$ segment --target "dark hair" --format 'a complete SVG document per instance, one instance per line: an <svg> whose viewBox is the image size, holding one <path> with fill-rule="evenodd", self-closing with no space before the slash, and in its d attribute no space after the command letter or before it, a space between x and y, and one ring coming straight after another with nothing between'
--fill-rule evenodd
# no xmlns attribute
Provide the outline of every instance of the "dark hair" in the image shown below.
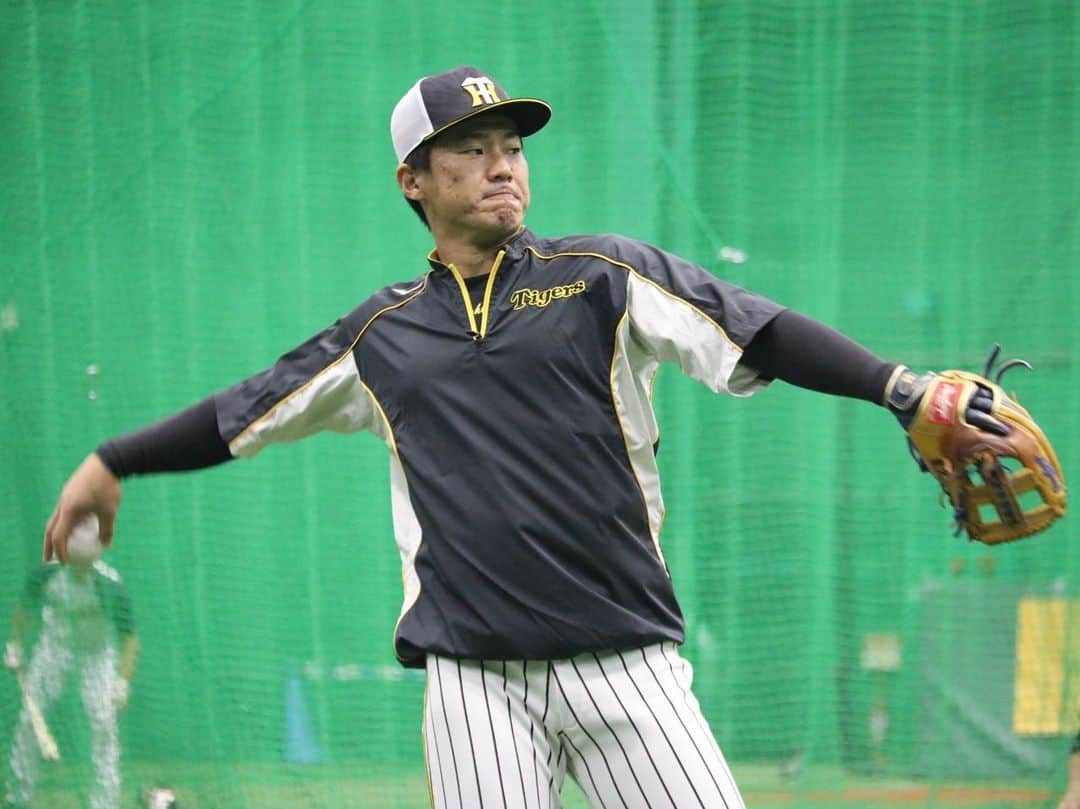
<svg viewBox="0 0 1080 809"><path fill-rule="evenodd" d="M414 173L429 173L431 166L431 142L419 144L406 158L404 162ZM426 227L430 230L430 225L420 203L406 197L406 201Z"/></svg>

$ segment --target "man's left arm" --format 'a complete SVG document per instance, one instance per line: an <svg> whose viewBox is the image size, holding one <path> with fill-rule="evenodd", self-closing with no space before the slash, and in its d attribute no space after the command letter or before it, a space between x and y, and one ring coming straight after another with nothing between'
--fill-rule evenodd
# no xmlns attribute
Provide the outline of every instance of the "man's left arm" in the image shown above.
<svg viewBox="0 0 1080 809"><path fill-rule="evenodd" d="M115 627L120 646L113 692L113 703L118 711L126 708L130 695L130 684L137 667L140 649L140 640L135 627L134 616L129 596L125 587L118 577L109 582L110 587L107 599L107 608L109 616Z"/></svg>
<svg viewBox="0 0 1080 809"><path fill-rule="evenodd" d="M130 683L137 667L140 650L140 641L137 634L133 633L122 638L117 670L118 678Z"/></svg>
<svg viewBox="0 0 1080 809"><path fill-rule="evenodd" d="M130 684L137 666L140 647L140 642L137 634L133 632L122 637L113 697L114 705L118 711L123 710L127 706L130 696Z"/></svg>
<svg viewBox="0 0 1080 809"><path fill-rule="evenodd" d="M628 314L635 336L658 361L674 361L683 371L715 391L745 396L776 380L828 394L858 398L884 405L887 387L898 366L884 360L836 330L758 294L726 282L676 255L627 239L618 244L633 270L628 279Z"/></svg>
<svg viewBox="0 0 1080 809"><path fill-rule="evenodd" d="M981 374L957 370L921 373L882 359L833 328L721 280L660 250L645 256L646 273L628 280L628 306L636 339L657 361L674 360L687 373L716 391L747 396L775 379L827 394L861 399L886 407L901 423L918 466L937 480L952 506L956 531L987 544L1014 541L1042 531L1067 512L1063 472L1052 445L1030 414L1004 392L999 383L1005 370L1031 365L1015 358L996 365L1001 346L995 346Z"/></svg>

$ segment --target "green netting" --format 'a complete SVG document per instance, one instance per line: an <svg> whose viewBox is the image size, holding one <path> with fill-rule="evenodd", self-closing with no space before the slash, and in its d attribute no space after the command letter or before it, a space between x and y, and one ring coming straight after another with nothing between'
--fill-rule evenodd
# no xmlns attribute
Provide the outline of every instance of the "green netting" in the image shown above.
<svg viewBox="0 0 1080 809"><path fill-rule="evenodd" d="M5 542L0 611L10 614L61 481L100 438L141 425L260 369L386 283L421 274L429 237L397 196L388 112L417 76L468 63L490 69L510 90L551 100L553 123L528 143L534 197L529 223L540 234L616 231L656 243L839 328L885 356L920 368L979 367L995 339L1038 369L1009 379L1056 443L1068 476L1080 461L1080 216L1080 14L1073 2L825 0L698 2L395 3L11 0L0 5L0 353L3 407L0 526ZM656 387L668 516L663 543L689 623L687 647L704 709L752 807L1053 806L1076 717L1076 622L1022 624L1020 604L1052 606L1080 598L1080 559L1072 517L1030 542L990 550L952 538L931 479L916 473L893 421L880 409L778 386L749 401L718 399L669 369ZM322 437L203 473L129 482L112 562L126 577L144 649L122 732L125 805L154 783L175 786L185 807L410 807L427 805L419 730L423 682L395 665L390 641L402 593L392 537L385 452L374 438ZM92 777L77 697L69 695L49 712L66 758L44 771L40 807L80 806ZM14 681L0 681L0 746L6 751L19 700ZM1022 668L1031 665L1045 704L1018 701ZM1021 731L1033 711L1046 721Z"/></svg>

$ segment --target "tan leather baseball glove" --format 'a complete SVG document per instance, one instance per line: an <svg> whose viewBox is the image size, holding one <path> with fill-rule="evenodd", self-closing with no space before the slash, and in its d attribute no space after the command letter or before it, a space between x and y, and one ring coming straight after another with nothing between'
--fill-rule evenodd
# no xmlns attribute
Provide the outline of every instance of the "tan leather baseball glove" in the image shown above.
<svg viewBox="0 0 1080 809"><path fill-rule="evenodd" d="M983 375L956 370L918 376L902 366L894 374L886 394L887 403L906 429L912 453L920 467L935 476L954 510L958 533L965 530L970 538L990 545L1016 540L1040 532L1066 514L1066 487L1061 467L1051 443L1025 408L1008 396L999 384L1003 372L1018 365L1032 367L1023 360L1009 360L990 378L1001 347L994 346Z"/></svg>

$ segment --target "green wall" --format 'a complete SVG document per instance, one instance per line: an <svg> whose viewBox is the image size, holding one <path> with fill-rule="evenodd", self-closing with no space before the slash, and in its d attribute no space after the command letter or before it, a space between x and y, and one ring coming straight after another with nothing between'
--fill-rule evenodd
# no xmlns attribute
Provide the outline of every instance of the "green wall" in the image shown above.
<svg viewBox="0 0 1080 809"><path fill-rule="evenodd" d="M1068 477L1080 461L1080 260L1080 14L1071 2L813 2L456 4L287 2L84 2L11 0L0 6L0 363L1 373L0 533L6 538L0 608L9 612L62 480L99 440L169 413L263 367L355 305L377 286L423 273L429 237L397 196L387 120L393 104L418 76L466 63L492 71L511 92L549 99L556 112L549 127L527 143L534 198L528 223L542 235L614 230L665 246L723 276L836 326L885 357L923 369L980 368L993 341L1037 367L1006 378L1055 441ZM750 401L719 399L668 369L657 387L668 514L664 546L690 626L686 653L696 663L698 695L738 776L741 762L774 761L804 750L811 762L864 768L872 759L866 717L881 684L858 664L865 633L899 633L905 660L888 685L892 717L883 766L891 774L919 771L919 753L945 733L916 719L928 686L916 662L946 625L925 619L925 592L981 577L979 559L992 555L1001 592L1079 592L1080 562L1071 518L1030 542L990 550L952 537L931 478L917 473L894 421L881 409L777 385ZM420 682L395 670L390 640L402 593L391 529L385 451L372 437L322 437L203 473L129 481L111 561L127 579L144 639L144 656L124 729L128 762L206 761L222 781L235 765L280 763L297 749L296 721L307 720L318 758L364 771L420 771ZM1014 766L1017 777L1059 771L1065 753ZM11 683L0 690L0 719L10 728L18 699ZM289 685L301 684L306 718L286 709ZM997 694L1010 694L1011 666L999 665ZM1062 739L1034 742L1065 751Z"/></svg>

